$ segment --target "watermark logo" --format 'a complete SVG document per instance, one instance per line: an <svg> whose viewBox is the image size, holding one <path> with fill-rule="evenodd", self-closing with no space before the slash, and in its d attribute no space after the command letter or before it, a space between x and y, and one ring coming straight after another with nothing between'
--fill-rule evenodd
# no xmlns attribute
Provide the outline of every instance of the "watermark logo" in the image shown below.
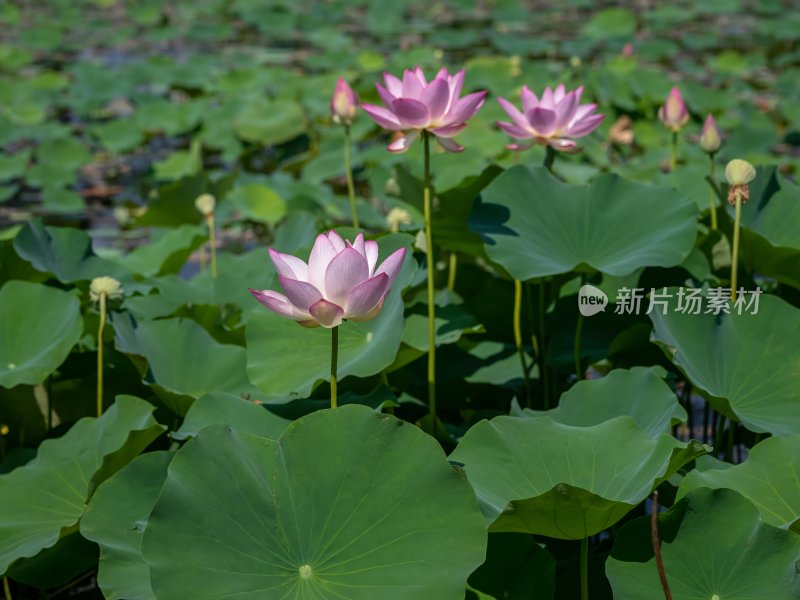
<svg viewBox="0 0 800 600"><path fill-rule="evenodd" d="M580 288L578 296L579 306L579 310L582 315L586 317L592 316L600 312L603 312L608 304L608 297L603 291L592 285L586 284Z"/></svg>

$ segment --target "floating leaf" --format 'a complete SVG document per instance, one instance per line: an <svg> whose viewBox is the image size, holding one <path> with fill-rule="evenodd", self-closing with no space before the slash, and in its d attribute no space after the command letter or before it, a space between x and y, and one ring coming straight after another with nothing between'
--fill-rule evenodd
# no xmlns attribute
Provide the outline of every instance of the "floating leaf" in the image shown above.
<svg viewBox="0 0 800 600"><path fill-rule="evenodd" d="M282 197L270 187L259 183L248 183L234 188L231 192L231 198L240 211L247 217L256 221L270 225L275 225L286 215L287 207Z"/></svg>
<svg viewBox="0 0 800 600"><path fill-rule="evenodd" d="M361 599L462 600L468 574L483 561L487 536L473 494L464 478L448 464L436 442L413 425L356 405L316 412L293 423L277 442L214 425L202 431L178 452L148 523L142 551L151 568L151 580L156 596L214 599L233 594L245 600L275 595Z"/></svg>
<svg viewBox="0 0 800 600"><path fill-rule="evenodd" d="M203 428L216 424L223 424L228 425L243 433L247 433L271 439L278 439L290 422L274 414L261 405L243 399L232 394L220 393L211 393L203 396L196 400L189 409L179 430L173 434L173 439L183 440L196 436Z"/></svg>

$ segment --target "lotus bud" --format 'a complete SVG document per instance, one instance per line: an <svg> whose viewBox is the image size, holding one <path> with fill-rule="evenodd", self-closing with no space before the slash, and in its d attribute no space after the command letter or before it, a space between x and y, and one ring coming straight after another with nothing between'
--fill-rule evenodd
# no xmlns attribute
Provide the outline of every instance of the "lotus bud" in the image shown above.
<svg viewBox="0 0 800 600"><path fill-rule="evenodd" d="M700 145L704 152L714 155L719 150L721 143L719 131L713 116L709 114L704 123L701 136L699 141Z"/></svg>
<svg viewBox="0 0 800 600"><path fill-rule="evenodd" d="M749 183L755 178L756 174L755 168L748 162L740 159L734 159L728 163L725 170L725 174L729 187L727 201L734 206L738 195L742 204L746 204L749 199Z"/></svg>
<svg viewBox="0 0 800 600"><path fill-rule="evenodd" d="M198 211L207 217L214 213L216 202L215 197L210 194L206 193L197 197L195 201L195 205Z"/></svg>
<svg viewBox="0 0 800 600"><path fill-rule="evenodd" d="M659 118L666 127L674 132L680 131L689 119L689 114L686 105L678 88L673 87L665 103L659 110Z"/></svg>
<svg viewBox="0 0 800 600"><path fill-rule="evenodd" d="M123 296L124 291L120 282L112 277L103 276L93 279L90 285L90 299L94 302L98 302L103 294L110 300L120 298Z"/></svg>
<svg viewBox="0 0 800 600"><path fill-rule="evenodd" d="M348 126L352 125L356 118L358 106L358 96L343 78L339 78L336 84L330 105L330 111L333 118L334 122Z"/></svg>
<svg viewBox="0 0 800 600"><path fill-rule="evenodd" d="M628 42L624 46L621 52L622 56L628 57L633 56L634 52L634 47L632 43Z"/></svg>

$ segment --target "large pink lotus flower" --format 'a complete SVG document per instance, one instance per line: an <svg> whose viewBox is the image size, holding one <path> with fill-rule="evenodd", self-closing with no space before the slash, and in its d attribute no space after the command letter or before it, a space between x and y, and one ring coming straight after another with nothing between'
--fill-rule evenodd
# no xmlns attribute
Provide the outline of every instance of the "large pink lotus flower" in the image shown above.
<svg viewBox="0 0 800 600"><path fill-rule="evenodd" d="M476 114L484 102L487 91L481 91L459 98L463 85L465 73L463 69L452 76L443 67L433 80L428 83L422 70L417 66L414 70L404 70L402 81L389 73L384 74L385 86L375 84L379 94L386 108L362 103L362 108L379 125L387 130L408 132L388 146L389 152L400 153L407 151L423 130L430 132L444 149L451 152L460 152L464 148L452 139L465 128L467 121Z"/></svg>
<svg viewBox="0 0 800 600"><path fill-rule="evenodd" d="M679 132L688 121L690 117L686 104L677 86L672 89L664 105L659 110L659 118L666 127L673 132Z"/></svg>
<svg viewBox="0 0 800 600"><path fill-rule="evenodd" d="M268 309L284 317L294 320L307 327L322 326L328 328L337 327L345 318L357 321L367 321L377 316L403 263L406 248L401 248L393 253L377 266L379 249L376 241L364 241L363 234L359 234L353 243L346 241L334 231L319 235L311 251L308 263L296 257L270 249L269 253L286 296L271 290L250 290L251 294Z"/></svg>
<svg viewBox="0 0 800 600"><path fill-rule="evenodd" d="M573 151L578 149L574 140L590 133L598 127L604 118L603 114L594 114L597 104L580 104L583 87L567 93L562 83L553 90L547 87L540 100L527 86L523 86L521 94L523 111L518 110L513 104L502 98L497 99L513 123L497 122L498 126L513 138L531 141L520 144L509 144L508 148L514 150L523 150L535 144L548 145L557 150L566 151Z"/></svg>

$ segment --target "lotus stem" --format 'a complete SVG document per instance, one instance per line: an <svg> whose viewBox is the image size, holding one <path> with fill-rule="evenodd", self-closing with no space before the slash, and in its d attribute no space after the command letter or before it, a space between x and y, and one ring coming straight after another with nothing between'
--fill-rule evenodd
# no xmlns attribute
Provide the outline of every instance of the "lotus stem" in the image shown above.
<svg viewBox="0 0 800 600"><path fill-rule="evenodd" d="M665 600L672 600L671 592L666 578L661 551L661 545L658 527L658 491L653 491L652 500L651 529L652 545L660 580L665 596Z"/></svg>
<svg viewBox="0 0 800 600"><path fill-rule="evenodd" d="M453 291L455 287L458 260L457 262L457 254L454 252L449 255L449 262L448 279L447 286L450 291Z"/></svg>
<svg viewBox="0 0 800 600"><path fill-rule="evenodd" d="M548 145L545 148L546 153L543 165L553 175L553 166L557 152L552 146Z"/></svg>
<svg viewBox="0 0 800 600"><path fill-rule="evenodd" d="M528 372L522 340L521 321L522 293L522 282L516 278L514 281L515 292L514 299L513 328L515 343L520 359L524 384L527 406L531 407L530 386Z"/></svg>
<svg viewBox="0 0 800 600"><path fill-rule="evenodd" d="M331 339L331 378L330 382L331 396L331 409L337 408L337 376L338 354L338 335L339 325L331 329L332 334Z"/></svg>
<svg viewBox="0 0 800 600"><path fill-rule="evenodd" d="M217 268L216 246L215 223L215 218L213 212L208 214L207 218L207 222L209 234L210 260L210 269L212 278L215 279L218 273Z"/></svg>
<svg viewBox="0 0 800 600"><path fill-rule="evenodd" d="M360 230L360 225L357 211L355 191L351 163L351 134L349 126L344 126L344 151L345 171L348 193L351 209L353 226L356 230Z"/></svg>
<svg viewBox="0 0 800 600"><path fill-rule="evenodd" d="M103 340L105 325L107 314L107 294L103 291L99 296L100 317L97 338L97 417L102 416L103 412Z"/></svg>
<svg viewBox="0 0 800 600"><path fill-rule="evenodd" d="M731 269L731 297L734 302L736 300L738 267L738 258L740 234L741 211L742 199L741 193L737 190L735 193L735 216L733 236L732 258Z"/></svg>
<svg viewBox="0 0 800 600"><path fill-rule="evenodd" d="M546 309L545 290L545 279L543 278L537 283L538 291L538 330L535 335L531 335L534 346L534 350L538 361L543 391L543 407L546 411L550 405L549 396L549 377L544 355L545 345L545 313Z"/></svg>
<svg viewBox="0 0 800 600"><path fill-rule="evenodd" d="M670 166L670 170L673 171L675 170L677 164L678 152L678 132L673 130L672 134L671 155Z"/></svg>
<svg viewBox="0 0 800 600"><path fill-rule="evenodd" d="M580 561L580 570L581 592L581 600L588 600L589 596L588 581L588 554L589 540L587 536L581 540Z"/></svg>
<svg viewBox="0 0 800 600"><path fill-rule="evenodd" d="M716 206L716 192L713 186L710 187L710 210L711 226L712 230L717 230L718 224ZM714 154L710 153L710 163L709 178L713 179L715 175L715 165Z"/></svg>
<svg viewBox="0 0 800 600"><path fill-rule="evenodd" d="M7 577L3 577L3 587L5 600L13 600L12 597L9 584L9 581Z"/></svg>
<svg viewBox="0 0 800 600"><path fill-rule="evenodd" d="M427 272L428 331L428 391L429 413L432 423L432 430L435 438L437 429L435 367L435 314L434 291L434 251L432 238L431 211L430 153L430 146L429 133L424 130L422 136L424 151L424 208Z"/></svg>

